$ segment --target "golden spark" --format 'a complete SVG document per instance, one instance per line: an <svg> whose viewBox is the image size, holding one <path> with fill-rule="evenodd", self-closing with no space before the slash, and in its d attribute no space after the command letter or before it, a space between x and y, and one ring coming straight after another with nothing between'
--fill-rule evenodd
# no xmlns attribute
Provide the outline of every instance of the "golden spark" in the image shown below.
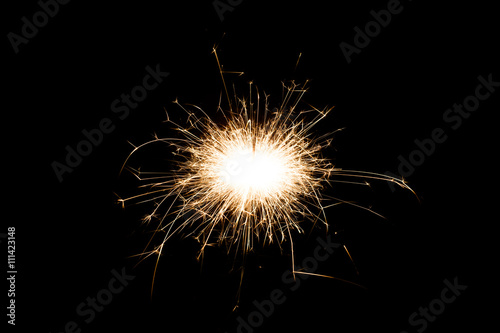
<svg viewBox="0 0 500 333"><path fill-rule="evenodd" d="M335 168L330 161L322 156L322 151L331 144L333 132L315 138L312 128L328 115L333 108L318 109L309 105L306 109L299 109L307 84L283 83L283 100L277 108L269 109L269 96L265 95L262 106L258 90L250 83L249 98L230 98L224 80L224 74L214 49L229 104L229 110L224 111L219 100L219 110L224 118L223 124L216 123L199 107L191 106L192 110L174 101L187 115L187 124L183 126L177 124L167 115L167 120L181 135L175 138L156 138L134 148L124 163L123 169L132 155L145 146L155 143L166 143L172 147L175 154L176 169L169 172L144 172L129 168L144 184L145 192L119 201L123 204L128 201L154 201L156 205L152 212L143 218L146 223L158 217L159 222L156 231L163 231L163 240L151 250L145 252L141 255L161 254L165 243L174 235L182 231L188 236L193 236L201 242L199 257L203 254L205 247L215 242L244 255L253 248L256 241L268 244L276 241L279 245L287 238L291 244L293 268L293 243L292 234L304 232L301 224L306 220L328 226L325 209L342 202L369 210L354 203L324 195L322 190L333 181L341 182L340 177L368 178L390 181L409 189L403 180L380 174ZM369 184L364 180L347 182L364 185Z"/></svg>

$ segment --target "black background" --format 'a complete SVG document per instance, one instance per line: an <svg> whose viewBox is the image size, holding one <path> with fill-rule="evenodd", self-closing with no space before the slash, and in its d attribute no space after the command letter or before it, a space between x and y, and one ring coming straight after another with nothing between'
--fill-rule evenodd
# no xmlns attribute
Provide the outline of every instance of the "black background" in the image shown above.
<svg viewBox="0 0 500 333"><path fill-rule="evenodd" d="M400 13L348 64L338 45L343 41L353 45L354 26L362 27L372 19L369 11L385 9L388 1L297 2L245 0L220 20L211 1L199 2L69 2L16 54L5 37L6 67L3 176L8 184L4 212L5 225L17 227L17 330L29 325L41 332L62 332L67 321L76 321L83 332L196 332L236 332L238 315L245 318L255 309L252 301L268 299L273 288L283 290L287 299L255 332L360 332L364 331L417 332L408 322L408 316L440 295L444 279L457 280L468 287L425 332L450 332L467 327L480 332L495 311L488 303L495 286L489 282L495 275L491 236L496 222L496 173L498 90L455 131L442 121L443 112L473 93L480 75L499 81L498 18L491 4L452 3L438 5L430 1L405 1ZM140 263L130 256L142 251L151 230L140 225L140 218L151 210L149 204L120 210L114 193L133 193L138 184L128 176L117 176L131 148L127 141L139 144L149 139L154 132L167 137L172 130L165 124L164 108L177 119L184 117L172 100L198 105L213 116L223 87L211 47L219 44L219 56L225 69L245 72L243 77L225 76L246 94L249 80L271 96L280 97L283 79L311 80L304 100L320 108L335 105L335 109L316 129L318 134L345 127L325 153L339 168L397 173L399 154L407 157L416 147L413 140L429 138L433 128L442 127L449 138L407 179L422 203L405 190L392 191L383 183L375 183L372 190L355 186L335 185L328 193L369 205L386 216L387 221L361 210L345 206L327 209L331 235L350 250L359 273L341 250L319 265L317 273L332 275L367 286L367 290L331 279L309 278L293 293L280 277L291 266L287 242L281 256L275 245L249 255L239 310L232 313L239 280L238 272L230 272L231 260L221 249L209 248L202 266L195 258L200 245L190 239L174 239L167 247L158 268L153 296L149 295L155 262L154 258ZM74 147L82 138L81 130L95 128L101 119L110 117L117 128L60 183L50 165L54 161L64 162L66 144ZM122 122L111 112L110 103L142 82L146 66L157 66L171 74ZM75 311L78 305L108 286L112 269L123 269L136 278L88 325ZM20 33L23 15L29 18L40 9L36 1L25 1L22 5L4 10L5 36L10 32ZM325 238L325 229L319 229L308 238L297 236L296 263L311 255L318 236ZM299 67L294 66L301 52Z"/></svg>

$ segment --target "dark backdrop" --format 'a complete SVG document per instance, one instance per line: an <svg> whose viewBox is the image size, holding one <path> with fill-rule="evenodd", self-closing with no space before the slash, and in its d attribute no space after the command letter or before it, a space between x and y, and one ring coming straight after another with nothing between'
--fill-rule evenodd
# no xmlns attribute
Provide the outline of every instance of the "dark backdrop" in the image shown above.
<svg viewBox="0 0 500 333"><path fill-rule="evenodd" d="M424 324L410 325L409 316L432 303L438 307L445 279L468 287L421 332L450 332L466 327L478 331L485 326L495 309L488 302L494 289L494 227L496 220L496 171L498 91L492 92L467 119L445 122L444 112L475 94L479 76L500 82L497 50L499 26L493 5L485 2L437 4L431 1L402 1L389 22L346 59L340 43L355 45L356 26L361 30L393 1L341 1L335 2L233 1L231 9L219 16L213 2L72 2L51 7L52 13L34 35L18 45L17 54L8 36L21 35L25 16L29 22L42 7L34 0L4 9L5 80L3 177L8 185L4 199L4 226L17 226L16 330L29 325L41 332L73 331L72 320L82 332L196 332L367 332L417 332ZM245 72L244 76L226 75L244 96L250 81L279 101L282 80L311 81L303 101L319 107L336 106L330 114L315 130L317 135L344 127L324 154L342 168L397 174L401 159L418 156L416 140L427 142L435 128L441 128L447 137L406 176L421 202L409 192L374 181L372 188L334 184L328 193L367 205L386 216L387 220L349 206L331 207L326 212L332 228L313 231L309 237L297 236L295 257L297 264L311 256L320 238L330 237L350 250L355 266L341 248L318 266L316 272L363 284L367 289L326 278L310 277L294 292L282 276L291 266L288 242L281 255L276 246L257 250L248 257L238 310L233 312L240 271L231 269L231 259L221 249L209 248L202 264L195 259L199 245L191 239L173 239L159 262L154 291L150 294L155 259L149 259L136 266L138 258L129 258L143 249L153 227L140 226L140 218L151 210L151 204L122 209L116 203L117 195L133 194L137 184L130 175L117 175L131 148L127 141L140 145L155 133L167 137L173 132L165 122L165 109L179 121L185 116L171 101L196 104L213 116L223 88L212 48L215 44L224 69ZM59 180L52 166L54 160L64 164L67 145L74 148L84 137L81 131L94 129L107 117L114 127L81 163ZM113 101L142 83L148 65L170 74L122 120L110 109ZM94 318L76 313L79 305L98 294L104 298L114 271L128 275L130 280ZM265 304L274 289L282 291L285 299L260 324L255 302ZM259 327L244 327L238 317Z"/></svg>

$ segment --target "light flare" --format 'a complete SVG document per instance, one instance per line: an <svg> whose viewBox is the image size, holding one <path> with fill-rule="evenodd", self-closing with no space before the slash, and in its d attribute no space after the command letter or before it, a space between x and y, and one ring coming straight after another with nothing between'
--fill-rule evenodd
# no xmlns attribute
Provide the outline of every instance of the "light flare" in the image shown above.
<svg viewBox="0 0 500 333"><path fill-rule="evenodd" d="M258 90L250 82L250 91L248 99L238 97L230 98L224 80L223 72L214 49L229 104L228 110L224 111L219 101L218 111L223 114L225 122L216 123L198 106L186 106L174 101L187 115L186 126L177 125L167 114L167 121L180 133L178 137L154 139L135 147L125 161L122 169L126 166L132 155L147 145L159 143L168 144L173 154L176 167L172 171L146 172L128 167L142 182L143 193L119 201L123 205L129 201L140 203L151 201L155 203L154 210L143 218L148 223L157 217L158 223L155 234L162 234L162 240L150 250L150 243L142 255L146 257L162 253L165 243L174 235L182 232L185 236L194 236L201 244L199 256L203 255L205 247L216 243L243 255L254 248L254 242L262 239L264 244L275 242L281 244L286 239L290 240L293 267L293 246L292 233L304 231L301 224L306 221L328 225L325 209L340 203L356 206L374 212L368 208L324 194L324 188L334 181L363 185L369 185L366 179L390 181L411 190L403 180L381 174L336 168L322 153L331 143L334 131L317 137L313 135L312 128L334 108L318 109L309 105L299 109L307 84L283 83L283 98L280 106L270 110L267 94L262 104ZM341 177L351 177L350 181L342 181Z"/></svg>
<svg viewBox="0 0 500 333"><path fill-rule="evenodd" d="M329 113L331 108L320 110L313 108L297 111L296 107L306 89L293 83L286 88L285 101L294 100L293 104L284 103L280 109L269 110L266 96L262 114L248 109L247 105L254 104L240 99L236 107L237 111L224 113L226 124L221 126L207 116L198 118L195 112L190 111L177 101L174 102L188 114L188 126L182 127L169 120L179 131L181 138L157 138L135 148L130 155L147 144L165 142L172 147L176 157L177 169L171 174L146 177L144 172L134 171L138 178L150 185L150 191L131 198L119 199L123 202L145 196L157 203L156 209L144 219L149 221L165 206L158 230L165 231L164 242L175 233L191 225L191 234L203 242L201 252L213 239L220 244L225 243L230 247L238 246L244 254L253 248L254 239L264 238L266 242L285 239L294 230L301 232L300 222L307 220L327 224L322 205L321 189L328 184L330 174L335 170L333 165L321 155L321 150L330 144L329 134L318 139L311 136L311 128ZM171 197L178 206L166 199ZM306 121L307 116L312 116L312 120Z"/></svg>
<svg viewBox="0 0 500 333"><path fill-rule="evenodd" d="M291 176L292 170L287 163L290 159L285 156L278 156L279 151L274 150L271 148L257 147L255 152L249 147L239 147L223 156L222 162L217 171L223 184L228 186L234 191L241 193L249 192L258 195L272 195L284 189L287 184L286 179Z"/></svg>

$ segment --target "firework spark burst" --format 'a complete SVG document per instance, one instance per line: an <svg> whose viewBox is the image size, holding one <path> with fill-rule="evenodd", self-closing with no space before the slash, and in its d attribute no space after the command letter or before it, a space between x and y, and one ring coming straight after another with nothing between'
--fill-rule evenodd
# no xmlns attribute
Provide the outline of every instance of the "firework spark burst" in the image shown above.
<svg viewBox="0 0 500 333"><path fill-rule="evenodd" d="M303 232L302 223L308 221L328 226L325 209L342 202L372 211L371 209L321 193L332 181L368 185L367 179L391 181L405 188L409 188L403 180L380 174L335 168L331 162L322 156L322 151L331 144L333 132L316 137L312 131L313 127L328 115L333 108L318 109L309 105L301 110L303 96L307 90L307 84L283 83L283 96L281 104L272 110L269 106L269 96L265 95L262 101L257 88L251 83L248 98L230 97L224 79L224 74L214 48L230 110L224 111L219 100L218 111L222 113L224 119L223 124L216 123L199 107L181 105L178 101L174 101L187 115L186 126L179 125L167 116L167 121L181 134L177 137L167 138L157 137L134 148L126 160L122 169L126 166L131 156L145 146L157 143L167 143L174 151L176 168L172 171L144 172L128 167L143 183L144 192L131 197L119 200L123 205L127 202L155 202L155 209L142 220L147 224L154 219L159 220L155 233L162 232L163 238L159 245L148 246L142 256L160 255L166 243L172 236L181 232L200 241L201 245L199 256L203 254L206 246L216 243L243 255L252 250L255 242L282 244L287 238L290 242L293 268L293 234ZM352 177L348 180L341 180L342 177Z"/></svg>

